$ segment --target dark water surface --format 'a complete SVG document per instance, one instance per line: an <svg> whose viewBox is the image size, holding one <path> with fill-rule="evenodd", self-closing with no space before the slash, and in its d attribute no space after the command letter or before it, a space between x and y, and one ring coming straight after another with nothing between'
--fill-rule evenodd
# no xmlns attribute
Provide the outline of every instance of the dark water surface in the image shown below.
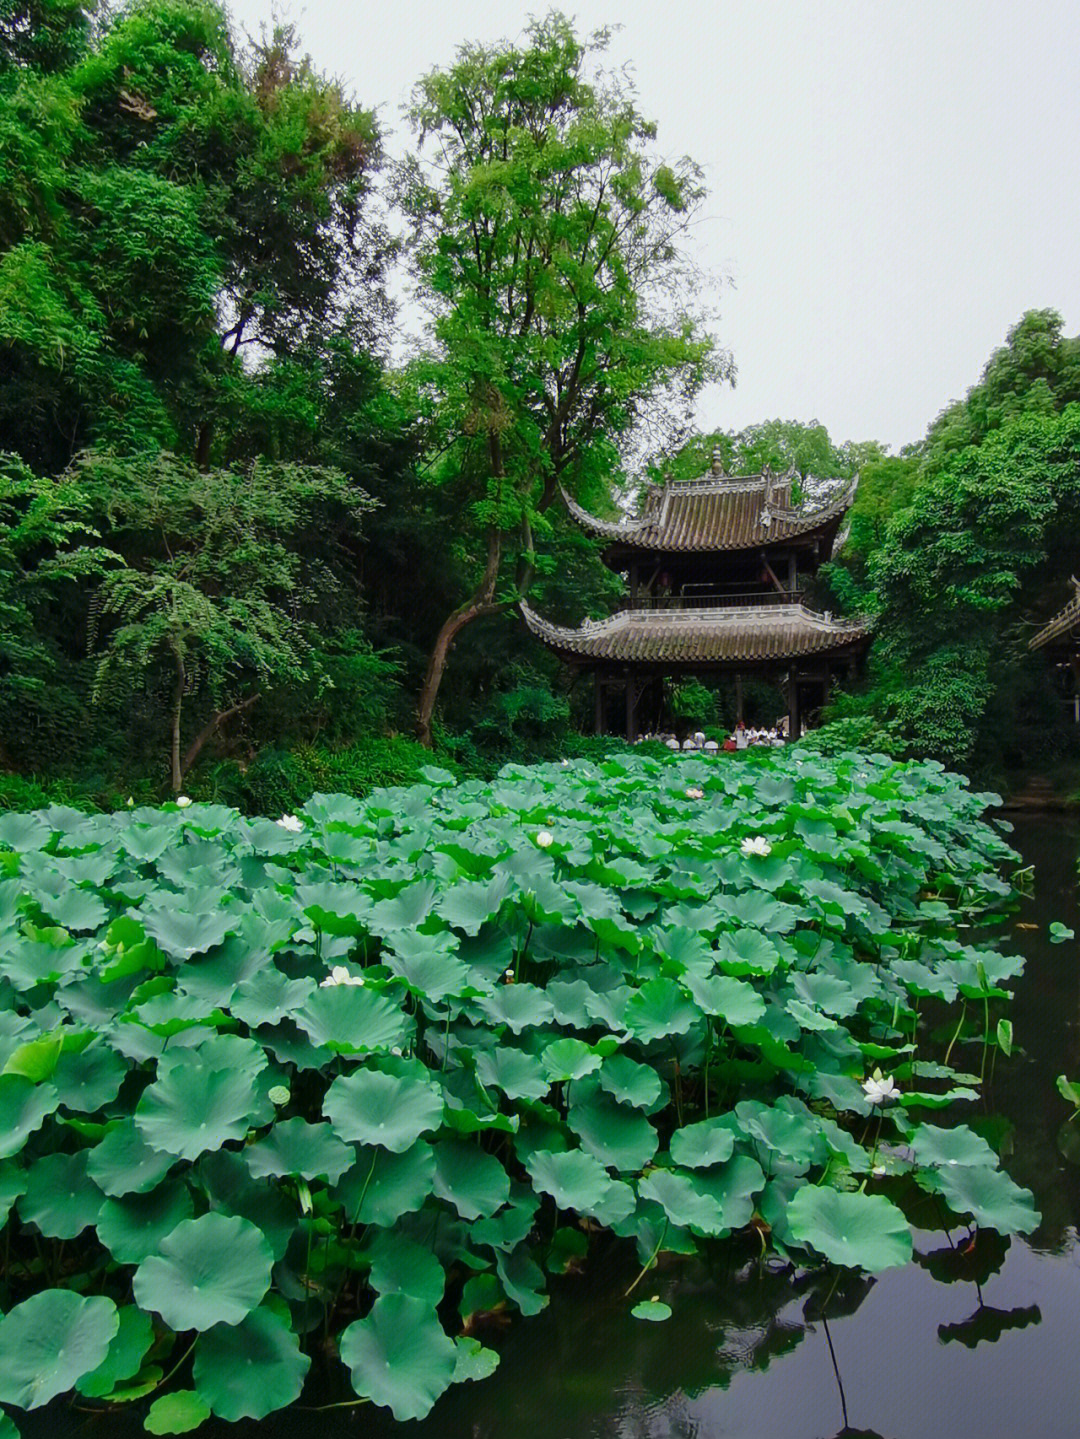
<svg viewBox="0 0 1080 1439"><path fill-rule="evenodd" d="M1068 1109L1054 1087L1058 1073L1080 1079L1080 943L1049 944L1048 924L1057 919L1080 932L1076 867L1080 827L1072 818L1043 817L1018 821L1012 841L1035 870L1034 894L1020 908L1010 942L1028 961L1012 1010L1017 1055L998 1070L979 1111L1010 1121L1002 1153L1014 1180L1033 1190L1044 1221L1029 1241L980 1242L970 1256L951 1250L931 1211L915 1214L917 1263L831 1297L829 1328L847 1406L849 1429L818 1308L823 1294L756 1263L746 1250L730 1260L731 1270L675 1263L645 1279L634 1297L658 1294L673 1306L673 1317L661 1325L632 1320L623 1292L636 1271L622 1249L591 1263L589 1275L555 1281L549 1309L483 1338L503 1354L498 1373L486 1382L456 1386L421 1424L397 1425L370 1406L322 1413L294 1410L258 1424L204 1425L205 1439L345 1439L345 1435L376 1439L762 1439L1015 1439L1077 1439L1080 1425L1080 1167L1063 1159L1058 1140ZM53 1409L20 1423L29 1439L72 1439L72 1435L132 1439L140 1426ZM971 1105L949 1119L975 1121ZM962 1247L968 1238L962 1229L951 1236Z"/></svg>

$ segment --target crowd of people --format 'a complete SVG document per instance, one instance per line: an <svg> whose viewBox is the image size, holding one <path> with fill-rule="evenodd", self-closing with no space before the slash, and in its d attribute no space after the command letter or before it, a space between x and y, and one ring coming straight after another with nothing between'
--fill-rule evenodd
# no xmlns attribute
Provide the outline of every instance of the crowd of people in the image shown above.
<svg viewBox="0 0 1080 1439"><path fill-rule="evenodd" d="M681 742L673 732L649 733L639 736L636 743L647 741L663 743L671 750L696 751L715 753L720 751L731 752L755 746L781 746L786 743L787 721L785 716L771 728L757 727L747 727L741 720L722 744L705 736L701 731L689 735Z"/></svg>

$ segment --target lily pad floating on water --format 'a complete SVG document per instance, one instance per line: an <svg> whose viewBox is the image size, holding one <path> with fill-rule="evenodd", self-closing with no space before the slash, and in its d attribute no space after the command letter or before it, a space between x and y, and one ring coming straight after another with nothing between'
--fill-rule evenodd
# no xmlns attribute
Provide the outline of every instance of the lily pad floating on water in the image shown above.
<svg viewBox="0 0 1080 1439"><path fill-rule="evenodd" d="M201 1396L193 1391L180 1390L161 1396L151 1405L144 1422L145 1431L155 1435L165 1435L191 1432L200 1427L211 1414L209 1406Z"/></svg>
<svg viewBox="0 0 1080 1439"><path fill-rule="evenodd" d="M669 1305L657 1299L650 1299L638 1302L631 1311L633 1317L654 1322L662 1322L670 1318L673 1311Z"/></svg>

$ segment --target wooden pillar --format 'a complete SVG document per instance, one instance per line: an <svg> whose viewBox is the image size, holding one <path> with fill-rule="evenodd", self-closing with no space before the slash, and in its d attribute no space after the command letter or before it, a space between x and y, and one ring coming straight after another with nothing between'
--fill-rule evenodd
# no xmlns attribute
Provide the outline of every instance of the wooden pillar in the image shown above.
<svg viewBox="0 0 1080 1439"><path fill-rule="evenodd" d="M788 556L788 588L791 593L794 593L797 587L797 564L796 553L793 549Z"/></svg>
<svg viewBox="0 0 1080 1439"><path fill-rule="evenodd" d="M635 695L634 684L632 673L628 672L626 676L626 740L632 744L636 737Z"/></svg>
<svg viewBox="0 0 1080 1439"><path fill-rule="evenodd" d="M639 580L639 572L637 562L631 562L629 576L631 606L635 608L638 596Z"/></svg>
<svg viewBox="0 0 1080 1439"><path fill-rule="evenodd" d="M799 738L801 733L801 719L799 703L798 676L796 666L790 666L788 672L789 731L788 736L790 742Z"/></svg>
<svg viewBox="0 0 1080 1439"><path fill-rule="evenodd" d="M603 734L603 683L599 669L594 674L594 732L598 735Z"/></svg>
<svg viewBox="0 0 1080 1439"><path fill-rule="evenodd" d="M735 719L736 725L744 722L744 705L743 696L742 677L741 673L736 673L735 678L735 699L736 715Z"/></svg>

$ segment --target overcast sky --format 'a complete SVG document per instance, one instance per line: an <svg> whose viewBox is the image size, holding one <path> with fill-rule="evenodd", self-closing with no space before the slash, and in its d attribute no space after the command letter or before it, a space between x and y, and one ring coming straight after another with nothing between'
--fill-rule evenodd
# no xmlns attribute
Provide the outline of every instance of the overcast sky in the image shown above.
<svg viewBox="0 0 1080 1439"><path fill-rule="evenodd" d="M698 236L701 261L730 279L721 292L720 341L735 354L737 386L704 393L698 409L702 429L737 428L768 418L820 420L835 440L874 438L895 447L920 437L935 414L977 380L988 355L1027 308L1057 308L1069 334L1080 330L1080 6L1073 0L586 0L561 6L585 32L617 23L608 58L633 70L641 110L659 123L659 146L670 155L689 154L703 167L711 195ZM391 154L407 148L410 139L399 109L419 75L451 61L458 43L519 37L525 18L546 5L487 0L311 0L273 7L270 0L232 0L234 20L251 33L276 10L296 22L305 50L382 118Z"/></svg>

